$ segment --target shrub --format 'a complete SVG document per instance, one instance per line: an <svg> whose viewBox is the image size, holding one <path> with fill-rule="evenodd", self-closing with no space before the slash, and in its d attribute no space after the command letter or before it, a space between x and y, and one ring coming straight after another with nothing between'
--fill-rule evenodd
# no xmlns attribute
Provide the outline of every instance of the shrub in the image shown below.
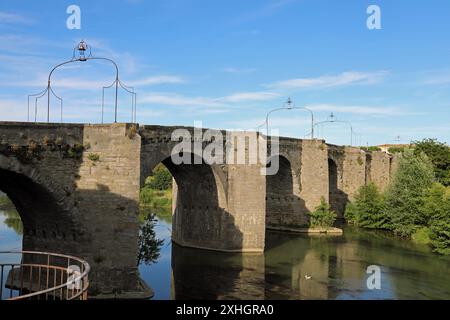
<svg viewBox="0 0 450 320"><path fill-rule="evenodd" d="M402 153L407 149L404 147L389 147L388 150L389 153L394 154L398 153Z"/></svg>
<svg viewBox="0 0 450 320"><path fill-rule="evenodd" d="M160 163L154 169L151 176L146 179L145 185L151 189L164 190L170 189L172 186L172 176L169 171L164 165Z"/></svg>
<svg viewBox="0 0 450 320"><path fill-rule="evenodd" d="M419 226L427 224L427 217L423 215L420 209L423 205L423 198L428 188L432 185L434 178L433 166L427 156L423 153L416 154L411 150L405 150L405 151L399 162L398 168L385 194L385 211L390 223L390 226L394 232L402 236L410 236Z"/></svg>
<svg viewBox="0 0 450 320"><path fill-rule="evenodd" d="M360 187L355 197L355 201L347 210L347 207L345 216L351 218L352 222L359 226L369 228L374 228L387 229L389 226L389 221L388 217L384 211L384 203L383 198L375 184L371 182L371 183Z"/></svg>
<svg viewBox="0 0 450 320"><path fill-rule="evenodd" d="M335 221L337 216L335 212L331 210L330 209L330 205L326 202L324 198L322 196L319 206L317 206L313 212L307 214L310 216L310 226L313 227L323 227L325 228L332 227Z"/></svg>
<svg viewBox="0 0 450 320"><path fill-rule="evenodd" d="M415 146L414 152L417 154L425 153L431 161L434 167L434 170L437 180L446 186L450 186L450 148L447 144L440 142L435 139L426 139L414 142Z"/></svg>
<svg viewBox="0 0 450 320"><path fill-rule="evenodd" d="M423 209L424 213L430 217L429 224L430 233L429 234L431 245L434 251L438 253L450 255L450 187L445 188L442 184L435 183L429 190L424 199Z"/></svg>

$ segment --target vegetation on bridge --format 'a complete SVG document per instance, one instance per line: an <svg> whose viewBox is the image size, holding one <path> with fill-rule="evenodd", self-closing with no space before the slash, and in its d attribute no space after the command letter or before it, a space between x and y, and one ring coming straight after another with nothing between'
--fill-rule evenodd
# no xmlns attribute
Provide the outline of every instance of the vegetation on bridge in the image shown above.
<svg viewBox="0 0 450 320"><path fill-rule="evenodd" d="M355 201L347 206L345 214L346 219L359 226L366 228L384 229L389 230L400 236L410 238L416 241L430 244L435 252L442 254L450 254L450 188L449 184L450 170L450 149L447 145L432 139L427 139L422 141L414 143L415 149L407 149L402 152L397 171L385 192L382 195L374 184L369 184L360 188L356 196Z"/></svg>

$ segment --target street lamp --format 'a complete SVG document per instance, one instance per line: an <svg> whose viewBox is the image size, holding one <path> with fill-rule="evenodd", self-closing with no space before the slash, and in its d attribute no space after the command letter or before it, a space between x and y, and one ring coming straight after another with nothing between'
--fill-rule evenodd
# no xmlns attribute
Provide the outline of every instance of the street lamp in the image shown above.
<svg viewBox="0 0 450 320"><path fill-rule="evenodd" d="M353 137L354 131L351 122L347 121L337 120L336 121L335 116L332 112L329 117L328 117L326 121L317 122L314 126L315 126L326 123L344 123L349 125L350 129L350 144L352 147L353 143Z"/></svg>
<svg viewBox="0 0 450 320"><path fill-rule="evenodd" d="M269 118L272 113L282 110L291 110L295 109L300 110L305 110L309 112L311 116L311 139L314 139L314 114L312 110L306 107L296 107L290 97L289 97L287 101L283 107L277 108L271 110L266 114L266 118L264 123L257 127L257 130L263 126L266 125L266 132L267 138L269 135Z"/></svg>
<svg viewBox="0 0 450 320"><path fill-rule="evenodd" d="M37 120L37 100L47 94L47 122L50 122L50 106L51 94L60 100L61 116L61 123L63 120L63 99L56 95L51 86L51 79L52 75L57 68L70 63L79 62L85 62L89 60L103 60L112 63L116 72L115 81L109 86L103 87L102 102L102 122L103 124L104 104L104 90L113 86L115 86L115 100L114 109L115 111L114 122L117 123L118 105L118 92L119 86L132 95L132 122L135 122L136 118L136 94L133 87L128 87L123 84L119 78L119 69L117 63L111 59L102 57L96 57L92 56L91 48L87 43L82 40L73 50L73 54L72 59L61 63L55 66L50 72L48 78L47 88L40 93L34 94L28 96L28 120L29 122L30 110L30 97L35 97L35 123ZM78 56L75 55L78 50Z"/></svg>

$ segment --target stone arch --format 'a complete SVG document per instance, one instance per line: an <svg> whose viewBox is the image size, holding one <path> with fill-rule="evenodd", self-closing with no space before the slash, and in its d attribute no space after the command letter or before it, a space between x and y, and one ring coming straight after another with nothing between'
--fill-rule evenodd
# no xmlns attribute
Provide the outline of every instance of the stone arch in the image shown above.
<svg viewBox="0 0 450 320"><path fill-rule="evenodd" d="M8 157L4 155L0 155L0 190L6 193L15 206L21 218L24 229L22 246L24 250L37 250L59 252L58 247L61 247L65 252L67 249L67 243L73 242L77 237L75 225L68 208L74 206L66 200L66 195L63 189L58 186L55 182L41 175L37 169L30 165L24 164L20 162L14 157Z"/></svg>
<svg viewBox="0 0 450 320"><path fill-rule="evenodd" d="M343 217L343 213L347 202L347 195L343 192L341 188L342 170L337 161L332 157L328 157L328 174L329 196L329 202L331 209L337 213L339 218Z"/></svg>
<svg viewBox="0 0 450 320"><path fill-rule="evenodd" d="M299 187L295 180L295 179L299 179L291 163L288 158L282 155L277 155L270 158L278 157L279 169L275 175L270 175L266 176L266 228L298 227L304 226L309 222L306 214L307 210L305 205L305 201L299 197Z"/></svg>
<svg viewBox="0 0 450 320"><path fill-rule="evenodd" d="M153 163L147 168L152 169L161 162L171 173L175 181L173 196L172 238L174 242L183 246L217 250L232 251L242 247L242 235L234 223L234 218L229 214L227 204L226 176L220 165L208 165L198 154L190 153L192 164L174 164L170 156L161 154L149 160Z"/></svg>

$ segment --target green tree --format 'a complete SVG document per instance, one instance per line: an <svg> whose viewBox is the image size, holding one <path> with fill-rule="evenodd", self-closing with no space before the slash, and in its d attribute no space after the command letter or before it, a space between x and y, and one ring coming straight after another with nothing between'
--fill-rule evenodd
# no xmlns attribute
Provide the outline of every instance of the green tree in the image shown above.
<svg viewBox="0 0 450 320"><path fill-rule="evenodd" d="M388 150L388 152L392 154L398 153L402 153L407 149L404 147L389 147Z"/></svg>
<svg viewBox="0 0 450 320"><path fill-rule="evenodd" d="M389 220L384 210L384 203L383 198L375 184L371 182L371 183L360 187L355 197L354 203L349 206L347 206L345 214L346 219L350 219L354 223L359 226L367 228L376 228L385 229L389 227Z"/></svg>
<svg viewBox="0 0 450 320"><path fill-rule="evenodd" d="M435 139L426 139L414 142L415 146L415 153L419 154L422 152L426 154L433 164L436 177L439 182L446 186L450 186L450 148L447 144L440 142Z"/></svg>
<svg viewBox="0 0 450 320"><path fill-rule="evenodd" d="M164 165L160 163L153 170L151 176L149 176L146 180L145 185L151 189L164 190L170 189L172 186L172 176L169 171Z"/></svg>
<svg viewBox="0 0 450 320"><path fill-rule="evenodd" d="M390 223L389 227L396 233L402 236L411 236L419 226L427 225L428 219L420 210L423 206L424 196L427 190L432 184L434 180L434 172L432 164L428 157L423 153L416 153L411 150L406 150L400 159L398 168L385 194L385 212Z"/></svg>
<svg viewBox="0 0 450 320"><path fill-rule="evenodd" d="M322 196L320 204L316 207L314 211L307 214L310 216L310 226L313 227L321 227L325 228L332 227L335 221L337 216L335 212L331 210L330 209L330 205L326 202L324 198Z"/></svg>
<svg viewBox="0 0 450 320"><path fill-rule="evenodd" d="M422 209L423 213L429 218L429 235L431 244L434 250L435 251L441 254L445 254L450 255L450 187L446 187L439 183L434 183L429 189L427 193L424 197L424 201Z"/></svg>

